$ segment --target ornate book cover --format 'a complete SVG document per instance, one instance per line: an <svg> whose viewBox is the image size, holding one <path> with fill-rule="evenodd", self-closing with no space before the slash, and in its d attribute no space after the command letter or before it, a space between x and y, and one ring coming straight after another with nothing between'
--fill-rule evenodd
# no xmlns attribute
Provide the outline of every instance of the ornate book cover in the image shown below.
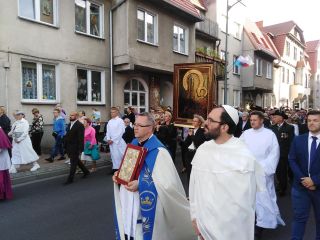
<svg viewBox="0 0 320 240"><path fill-rule="evenodd" d="M128 144L124 155L119 169L118 172L117 179L118 183L125 185L126 185L130 182L137 179L141 170L142 164L143 166L145 155L146 157L147 150L146 148L137 146L130 144Z"/></svg>

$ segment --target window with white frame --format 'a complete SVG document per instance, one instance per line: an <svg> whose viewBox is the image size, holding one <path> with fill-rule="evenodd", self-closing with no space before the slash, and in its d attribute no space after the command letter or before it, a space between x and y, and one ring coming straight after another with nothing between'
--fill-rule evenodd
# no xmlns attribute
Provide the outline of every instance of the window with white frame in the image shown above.
<svg viewBox="0 0 320 240"><path fill-rule="evenodd" d="M56 26L58 23L57 12L57 8L58 0L19 0L19 16L23 18L43 23Z"/></svg>
<svg viewBox="0 0 320 240"><path fill-rule="evenodd" d="M283 66L282 71L282 83L285 83L285 69Z"/></svg>
<svg viewBox="0 0 320 240"><path fill-rule="evenodd" d="M97 4L88 0L75 0L75 28L76 32L79 32L87 34L92 36L101 37L101 39L104 35L103 30L104 17L103 5Z"/></svg>
<svg viewBox="0 0 320 240"><path fill-rule="evenodd" d="M233 106L237 107L240 106L240 91L238 90L234 90L233 93Z"/></svg>
<svg viewBox="0 0 320 240"><path fill-rule="evenodd" d="M78 68L77 71L78 86L77 87L77 99L78 103L91 103L104 104L105 102L105 83L104 79L105 79L103 71L99 71L83 69Z"/></svg>
<svg viewBox="0 0 320 240"><path fill-rule="evenodd" d="M290 56L290 42L286 41L286 55L289 56Z"/></svg>
<svg viewBox="0 0 320 240"><path fill-rule="evenodd" d="M238 56L234 55L233 58L233 72L234 74L238 74L239 75L240 74L240 70L239 66L235 64L237 60Z"/></svg>
<svg viewBox="0 0 320 240"><path fill-rule="evenodd" d="M148 86L144 86L144 85L140 80L136 79L130 79L126 84L124 88L124 105L127 106L132 106L136 109L138 113L140 113L148 111L148 104L147 100L148 98L147 93L148 89L145 88Z"/></svg>
<svg viewBox="0 0 320 240"><path fill-rule="evenodd" d="M177 25L174 25L173 30L173 50L180 53L187 54L188 52L188 33L187 29Z"/></svg>
<svg viewBox="0 0 320 240"><path fill-rule="evenodd" d="M255 65L256 75L258 76L262 76L262 59L258 58L256 58Z"/></svg>
<svg viewBox="0 0 320 240"><path fill-rule="evenodd" d="M239 23L235 22L234 23L234 35L237 39L241 39L241 25Z"/></svg>
<svg viewBox="0 0 320 240"><path fill-rule="evenodd" d="M272 64L268 62L266 64L266 78L271 79L272 77Z"/></svg>
<svg viewBox="0 0 320 240"><path fill-rule="evenodd" d="M293 48L294 52L294 57L293 55L295 61L296 59L297 61L297 48L295 47Z"/></svg>
<svg viewBox="0 0 320 240"><path fill-rule="evenodd" d="M40 63L38 62L22 61L22 100L25 101L50 102L57 102L57 93L56 66L52 64Z"/></svg>
<svg viewBox="0 0 320 240"><path fill-rule="evenodd" d="M290 71L291 70L287 69L287 75L286 73L287 80L288 85L290 82Z"/></svg>
<svg viewBox="0 0 320 240"><path fill-rule="evenodd" d="M226 54L225 56L225 52L226 51L222 50L220 52L220 59L225 60Z"/></svg>
<svg viewBox="0 0 320 240"><path fill-rule="evenodd" d="M148 12L144 10L138 9L137 11L137 15L138 35L138 40L153 44L157 44L157 18L155 15Z"/></svg>

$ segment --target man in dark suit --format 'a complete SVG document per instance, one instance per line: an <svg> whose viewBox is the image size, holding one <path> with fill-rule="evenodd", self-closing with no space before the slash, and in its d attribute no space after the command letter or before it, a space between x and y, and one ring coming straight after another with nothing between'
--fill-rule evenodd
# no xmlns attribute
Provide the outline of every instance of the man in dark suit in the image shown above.
<svg viewBox="0 0 320 240"><path fill-rule="evenodd" d="M243 111L242 116L239 121L237 125L237 126L234 136L236 137L240 137L242 133L246 130L251 128L249 117L249 113L248 112L244 112Z"/></svg>
<svg viewBox="0 0 320 240"><path fill-rule="evenodd" d="M302 240L304 233L306 224L309 216L311 205L313 206L314 213L316 221L316 239L320 239L320 149L319 145L320 141L320 111L309 111L307 118L307 123L309 132L305 134L297 136L294 140L290 149L289 160L290 166L293 172L294 178L291 195L294 214L294 217L292 227L292 234L291 239Z"/></svg>
<svg viewBox="0 0 320 240"><path fill-rule="evenodd" d="M291 144L294 137L294 127L284 121L289 117L282 111L276 110L272 115L272 120L274 125L269 128L276 134L280 148L280 157L276 172L278 183L278 191L280 196L284 196L286 193L288 178L292 181L293 175L292 177L292 172L290 168L288 168L288 156Z"/></svg>
<svg viewBox="0 0 320 240"><path fill-rule="evenodd" d="M193 122L192 124L194 128L195 129L189 129L188 135L184 143L188 150L187 152L186 163L187 181L189 185L189 183L192 167L191 163L196 151L201 144L206 141L206 139L203 128L201 128L204 123L204 120L202 116L198 115L195 114L193 118Z"/></svg>
<svg viewBox="0 0 320 240"><path fill-rule="evenodd" d="M122 137L127 144L132 142L132 141L134 138L134 131L132 127L130 125L130 120L129 118L125 118L124 121L126 128L125 126L125 131Z"/></svg>
<svg viewBox="0 0 320 240"><path fill-rule="evenodd" d="M70 163L71 163L69 175L67 180L65 184L71 184L73 181L77 165L82 170L84 174L83 177L84 178L91 173L88 170L81 161L80 162L79 156L84 149L84 132L85 130L83 124L78 121L78 113L76 112L72 112L69 117L70 121L70 122L67 127L67 132L64 139L64 143L66 152L70 159Z"/></svg>

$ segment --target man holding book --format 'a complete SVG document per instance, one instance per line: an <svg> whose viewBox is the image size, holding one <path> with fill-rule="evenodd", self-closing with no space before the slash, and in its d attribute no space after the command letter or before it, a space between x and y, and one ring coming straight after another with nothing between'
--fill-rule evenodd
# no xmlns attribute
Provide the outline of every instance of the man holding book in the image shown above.
<svg viewBox="0 0 320 240"><path fill-rule="evenodd" d="M113 180L115 184L114 188L115 200L116 216L115 220L117 239L132 239L136 240L145 239L153 239L182 240L195 239L189 215L189 205L181 181L168 151L153 133L155 122L153 116L147 112L137 115L134 127L135 138L132 143L134 145L144 147L147 151L140 173L137 180L130 181L127 185L118 185L118 172L114 173Z"/></svg>

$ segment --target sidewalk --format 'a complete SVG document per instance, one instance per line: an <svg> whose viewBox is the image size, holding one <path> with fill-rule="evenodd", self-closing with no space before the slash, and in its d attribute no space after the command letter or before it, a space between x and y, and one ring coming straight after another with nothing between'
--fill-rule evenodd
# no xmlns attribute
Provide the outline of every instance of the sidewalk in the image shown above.
<svg viewBox="0 0 320 240"><path fill-rule="evenodd" d="M30 171L32 164L22 166L18 169L18 173L12 174L11 175L12 184L14 185L33 181L62 175L68 174L70 165L65 163L66 160L59 160L61 161L56 160L52 163L47 162L45 159L49 157L49 154L43 154L38 161L41 168L34 172ZM97 161L97 169L102 168L108 168L107 173L110 168L111 171L112 165L111 158L109 153L100 152L101 159ZM90 169L90 165L89 166Z"/></svg>

